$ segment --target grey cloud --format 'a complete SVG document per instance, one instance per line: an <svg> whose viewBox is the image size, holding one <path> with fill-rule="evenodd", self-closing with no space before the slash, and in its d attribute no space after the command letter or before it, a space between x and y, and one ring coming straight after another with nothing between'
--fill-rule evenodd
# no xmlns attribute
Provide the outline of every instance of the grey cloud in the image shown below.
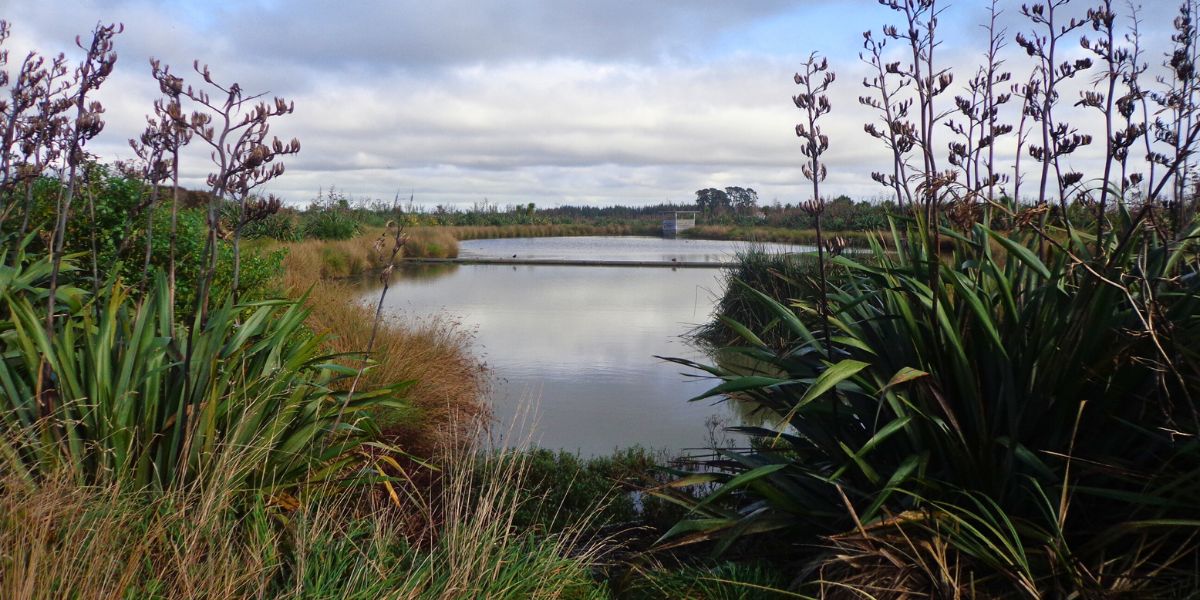
<svg viewBox="0 0 1200 600"><path fill-rule="evenodd" d="M198 26L167 4L135 0L101 3L59 1L15 4L10 17L21 43L51 50L65 47L100 17L126 22L127 32L117 40L118 70L101 92L109 126L91 149L106 159L131 157L124 140L137 135L157 90L148 76L146 57L161 56L192 82L191 58L203 58L221 81L239 81L248 89L285 95L296 102L296 114L274 122L272 131L283 138L300 137L304 150L286 161L288 172L269 189L300 205L331 184L360 197L387 198L413 189L419 202L467 205L486 197L498 202L627 204L691 200L693 190L708 186L749 185L766 201L798 202L811 193L800 173L799 144L792 129L800 115L789 99L796 89L790 78L807 46L799 39L794 55L754 53L699 57L712 39L789 8L785 2L564 2L524 0L510 3L432 2L336 4L311 0L252 8L210 10ZM829 56L840 77L833 92L835 110L824 123L832 140L824 193L871 197L883 192L868 174L890 164L886 151L862 132L862 123L874 117L856 103L866 71L854 55L859 31L871 24L846 22L845 47ZM943 51L963 83L977 62L977 39L960 35ZM207 151L196 144L183 164L186 184L201 187L208 168ZM1093 147L1072 159L1081 166L1095 159ZM1070 111L1071 121L1091 129L1087 114ZM1014 72L1027 68L1009 47ZM939 145L949 141L949 131L941 130Z"/></svg>
<svg viewBox="0 0 1200 600"><path fill-rule="evenodd" d="M365 65L422 69L434 66L534 59L547 56L580 58L599 61L656 59L659 55L703 49L721 33L776 14L794 5L782 0L731 2L723 0L514 0L505 2L381 0L349 4L312 0L223 10L218 20L246 52L246 58L330 66Z"/></svg>

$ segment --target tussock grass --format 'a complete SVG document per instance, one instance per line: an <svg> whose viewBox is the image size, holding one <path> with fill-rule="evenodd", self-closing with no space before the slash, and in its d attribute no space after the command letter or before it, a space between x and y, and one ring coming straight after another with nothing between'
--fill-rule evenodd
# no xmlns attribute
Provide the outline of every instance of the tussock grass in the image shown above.
<svg viewBox="0 0 1200 600"><path fill-rule="evenodd" d="M589 572L605 545L582 537L587 523L570 524L557 534L514 528L514 517L527 503L539 501L518 492L529 468L518 449L485 454L472 444L451 444L441 477L394 486L406 504L364 502L360 490L313 489L294 498L245 494L231 479L162 492L134 489L115 481L103 486L80 485L69 472L53 475L33 486L11 475L0 482L0 597L13 600L119 598L350 598L357 599L392 598L606 598ZM223 463L254 459L254 453L226 445L215 450ZM492 456L481 471L472 456ZM413 518L424 525L413 530Z"/></svg>
<svg viewBox="0 0 1200 600"><path fill-rule="evenodd" d="M381 254L373 248L374 238L368 234L347 240L328 241L316 240L309 240L281 245L288 251L284 263L284 286L290 288L299 286L304 287L319 279L347 278L360 276L384 266L379 264Z"/></svg>
<svg viewBox="0 0 1200 600"><path fill-rule="evenodd" d="M404 257L423 258L456 258L459 252L458 239L451 231L437 227L418 227L407 229L408 240L403 249Z"/></svg>
<svg viewBox="0 0 1200 600"><path fill-rule="evenodd" d="M431 499L431 530L437 537L434 551L408 575L420 597L455 598L607 598L599 585L595 583L586 567L595 563L606 553L607 539L588 539L595 525L588 516L575 517L552 534L525 528L519 523L521 514L557 512L560 508L544 497L527 493L532 472L532 454L526 452L524 444L516 448L485 450L476 445L451 447L445 452L447 469ZM596 515L612 497L603 493L594 499Z"/></svg>
<svg viewBox="0 0 1200 600"><path fill-rule="evenodd" d="M722 562L709 565L701 564L673 568L653 562L637 569L630 586L623 590L622 598L633 600L656 600L666 598L682 598L708 600L779 599L806 597L785 591L789 582L783 573L769 565L750 562Z"/></svg>
<svg viewBox="0 0 1200 600"><path fill-rule="evenodd" d="M239 530L256 531L262 527L261 515L250 515L242 523L230 513L230 498L216 490L198 494L177 493L153 495L131 491L116 483L103 487L79 486L66 472L29 488L10 478L0 484L6 492L0 495L0 510L5 516L0 527L0 554L5 568L0 569L0 596L12 599L155 597L203 598L208 597L245 597L261 587L260 582L273 552L255 552L272 541L255 535L233 535Z"/></svg>
<svg viewBox="0 0 1200 600"><path fill-rule="evenodd" d="M418 411L414 418L392 419L380 414L381 425L407 450L425 454L432 450L442 438L456 434L455 428L469 428L489 415L484 400L489 381L488 371L473 354L471 333L450 319L404 320L385 318L379 329L372 358L377 363L364 373L362 384L372 386L387 382L415 380L408 397ZM305 323L315 332L329 335L328 350L332 352L358 352L367 347L374 317L372 308L357 302L363 288L343 278L362 276L382 268L379 252L373 247L378 231L370 231L365 235L350 240L325 242L307 241L287 245L282 286L293 297L308 293L306 304L312 311Z"/></svg>
<svg viewBox="0 0 1200 600"><path fill-rule="evenodd" d="M490 415L484 400L489 380L488 371L472 352L473 335L458 323L447 318L437 317L427 320L403 320L385 317L376 336L372 359L377 363L363 374L363 384L370 387L386 382L415 380L408 397L418 410L417 418L394 421L381 414L381 425L410 451L427 452L438 439L453 434L456 427L469 427L473 423ZM315 332L330 334L329 349L336 352L354 352L366 347L372 328L372 309L354 302L361 289L347 283L324 281L313 284L307 302L312 311L307 323Z"/></svg>

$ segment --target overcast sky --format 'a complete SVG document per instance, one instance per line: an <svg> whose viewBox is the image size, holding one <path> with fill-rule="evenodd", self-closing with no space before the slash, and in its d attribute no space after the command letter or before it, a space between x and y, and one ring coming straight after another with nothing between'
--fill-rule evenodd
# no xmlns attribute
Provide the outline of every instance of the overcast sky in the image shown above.
<svg viewBox="0 0 1200 600"><path fill-rule="evenodd" d="M107 129L89 148L106 160L131 158L126 140L139 134L158 89L149 75L148 57L160 58L191 83L200 80L190 69L194 58L210 65L215 79L295 101L296 112L272 123L272 134L302 140L301 154L286 158L287 172L267 189L300 206L331 185L358 199L414 195L418 203L468 205L476 202L601 205L691 201L697 188L738 185L756 188L764 202L794 203L808 197L801 171L792 75L811 51L827 54L839 77L833 96L835 109L826 126L832 137L826 194L869 198L883 194L868 174L887 165L886 154L861 129L872 116L856 104L866 69L858 59L863 31L896 20L873 0L512 0L504 1L438 0L191 2L140 0L0 0L0 17L10 21L13 64L29 49L79 56L70 43L99 22L123 22L126 31L116 39L118 66L98 97L106 106ZM975 0L953 3L941 19L946 40L941 50L962 83L970 76L981 48L984 2ZM1146 34L1158 63L1176 2L1172 0L1141 0ZM199 188L209 168L203 153L182 164L188 183ZM1011 34L1028 26L1016 16L1017 3L1008 1L1004 20ZM1009 45L1013 65L1020 66L1016 45ZM1082 15L1088 3L1076 0L1074 10Z"/></svg>

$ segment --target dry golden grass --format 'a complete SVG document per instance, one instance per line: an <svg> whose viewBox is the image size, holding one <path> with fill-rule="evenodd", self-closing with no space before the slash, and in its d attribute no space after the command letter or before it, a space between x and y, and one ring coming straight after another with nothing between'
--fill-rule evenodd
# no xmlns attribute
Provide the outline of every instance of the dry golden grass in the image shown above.
<svg viewBox="0 0 1200 600"><path fill-rule="evenodd" d="M348 240L332 241L309 240L281 245L288 250L284 263L285 272L283 284L287 287L305 288L316 280L353 277L381 268L383 259L373 246L375 240L378 236L378 232L371 232L376 235L365 235Z"/></svg>
<svg viewBox="0 0 1200 600"><path fill-rule="evenodd" d="M0 597L16 600L63 598L89 599L126 598L263 598L268 584L282 566L278 551L290 541L281 529L272 527L264 512L238 515L236 489L226 481L212 480L208 485L168 492L139 491L114 483L101 487L80 485L68 472L28 486L15 477L0 481L0 513L6 516L0 523ZM326 529L337 528L344 519L333 519L324 506L305 522ZM358 573L358 579L371 573Z"/></svg>
<svg viewBox="0 0 1200 600"><path fill-rule="evenodd" d="M215 468L205 481L166 491L136 490L117 482L101 486L80 485L73 473L54 474L34 484L9 474L0 481L0 598L18 600L139 598L224 599L393 598L397 599L554 598L595 598L602 597L588 569L598 560L606 542L584 536L593 528L587 519L567 524L560 533L531 532L514 526L520 510L543 499L524 495L522 482L529 476L530 459L518 449L482 455L478 434L448 445L438 479L395 483L406 503L374 503L358 487L306 489L286 504L249 493L219 475L227 469ZM216 447L213 460L222 465L256 458L243 448ZM423 523L413 532L407 524L413 520Z"/></svg>
<svg viewBox="0 0 1200 600"><path fill-rule="evenodd" d="M409 397L419 412L416 419L396 419L381 415L386 428L407 451L427 453L447 436L460 433L488 416L484 398L489 382L489 373L472 351L472 334L453 321L443 318L420 321L400 321L385 316L379 328L372 357L377 364L365 372L360 387L409 380L416 382L409 392ZM316 332L327 335L330 352L362 352L368 346L374 319L374 306L359 302L365 290L355 282L339 280L380 271L390 254L390 245L381 252L374 248L379 231L349 240L329 242L307 241L287 245L282 286L293 297L308 292L307 306L312 310L306 324ZM403 291L393 287L389 294L399 294Z"/></svg>
<svg viewBox="0 0 1200 600"><path fill-rule="evenodd" d="M404 248L404 256L409 257L432 258L456 258L458 254L458 238L448 228L434 227L414 227L406 230L408 240Z"/></svg>

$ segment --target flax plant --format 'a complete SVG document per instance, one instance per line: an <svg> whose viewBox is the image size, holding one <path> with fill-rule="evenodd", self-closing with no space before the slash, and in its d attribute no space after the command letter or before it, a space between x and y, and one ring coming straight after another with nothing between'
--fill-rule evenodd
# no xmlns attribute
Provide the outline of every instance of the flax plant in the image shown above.
<svg viewBox="0 0 1200 600"><path fill-rule="evenodd" d="M827 93L836 78L836 74L828 69L828 60L812 54L802 66L803 73L795 73L794 82L801 87L801 92L792 98L794 103L802 112L807 122L795 125L796 135L804 141L801 151L807 160L802 166L803 175L812 182L812 197L803 204L804 210L814 218L818 256L821 297L820 313L823 324L826 352L829 348L829 323L824 299L827 293L827 283L825 267L826 244L823 238L822 218L825 208L824 200L820 194L820 184L827 176L827 169L820 157L828 150L829 140L820 127L820 119L833 109Z"/></svg>
<svg viewBox="0 0 1200 600"><path fill-rule="evenodd" d="M85 159L84 145L102 131L104 123L101 117L104 110L100 103L89 99L89 95L100 87L111 73L117 58L112 39L123 31L123 25L96 26L89 45L85 47L80 38L76 37L76 45L85 51L84 57L76 71L76 82L71 99L74 111L74 118L64 132L63 154L67 167L63 175L64 180L56 208L56 223L50 233L51 272L47 297L47 313L45 317L45 329L48 336L53 337L59 270L63 257L67 222L78 183L79 168Z"/></svg>
<svg viewBox="0 0 1200 600"><path fill-rule="evenodd" d="M206 90L187 85L157 61L152 60L152 73L174 103L159 111L170 117L178 127L184 127L211 148L211 156L216 170L206 178L211 194L208 210L208 235L205 252L209 266L200 283L196 310L202 321L207 313L209 297L216 268L219 239L232 237L234 261L232 289L236 300L240 273L240 243L242 228L248 222L246 204L253 190L284 173L284 165L277 158L299 152L301 143L296 138L287 143L274 136L268 141L271 119L294 112L294 104L276 96L270 103L260 99L266 94L246 94L238 83L223 85L214 80L209 67L196 61L192 67L217 96L215 100ZM220 217L220 203L226 200L233 201L239 210L231 232L224 231ZM186 97L202 108L186 115L176 106L179 97ZM267 205L255 207L261 212Z"/></svg>
<svg viewBox="0 0 1200 600"><path fill-rule="evenodd" d="M71 304L51 337L40 328L34 302L49 293L46 282L51 271L47 261L22 257L21 263L3 267L0 302L7 317L0 322L5 360L0 363L0 413L5 431L0 446L4 470L31 482L48 473L70 468L80 482L121 480L138 487L165 488L210 475L217 447L228 446L258 453L261 460L237 476L238 485L267 489L294 484L310 477L335 477L350 460L347 452L373 437L371 420L358 419L335 439L329 437L335 417L380 405L404 406L398 396L411 382L402 382L358 394L352 401L346 393L334 391L335 382L351 373L321 353L322 338L304 334L301 328L307 313L297 301L270 301L238 306L229 301L212 313L208 326L194 337L183 336L171 318L166 280L159 274L141 302L130 301L132 290L118 283L107 287L101 297L93 297L67 285L56 291ZM44 363L57 376L52 401L34 402ZM234 321L243 311L248 316L239 324Z"/></svg>
<svg viewBox="0 0 1200 600"><path fill-rule="evenodd" d="M137 140L129 139L129 145L142 164L138 174L148 189L143 190L142 199L132 210L133 216L127 223L122 241L117 253L119 257L132 241L132 232L136 217L147 212L143 264L142 289L148 280L151 270L151 263L153 244L153 210L158 201L162 183L171 177L171 159L164 156L169 152L173 141L172 134L175 127L173 123L167 120L147 118L147 127Z"/></svg>
<svg viewBox="0 0 1200 600"><path fill-rule="evenodd" d="M888 38L877 39L871 31L863 33L866 55L860 54L860 58L872 68L872 77L863 79L863 86L874 91L878 98L868 95L859 97L858 102L877 111L882 118L882 130L873 123L866 124L863 129L872 137L883 142L892 154L892 173L872 172L872 179L894 191L897 206L902 209L913 202L910 189L907 183L909 179L909 155L915 144L915 129L907 119L913 102L911 98L898 99L898 95L912 82L895 76L897 65L885 62L884 53Z"/></svg>
<svg viewBox="0 0 1200 600"><path fill-rule="evenodd" d="M179 151L191 141L192 131L184 122L181 101L183 89L182 79L170 73L169 67L163 67L159 61L151 59L150 63L152 75L158 83L162 98L155 100L153 106L156 117L147 119L150 125L147 131L154 130L152 137L156 147L161 150L162 160L169 161L171 189L171 213L169 237L167 277L167 283L173 312L176 298L176 250L178 233L179 185Z"/></svg>
<svg viewBox="0 0 1200 600"><path fill-rule="evenodd" d="M768 425L733 428L751 438L745 447L721 449L718 457L658 492L692 509L691 515L663 537L664 545L711 542L716 553L731 549L739 538L772 532L795 552L814 593L957 597L1186 597L1200 586L1193 571L1200 558L1200 516L1193 499L1200 491L1200 356L1192 347L1200 335L1200 225L1175 197L1200 137L1195 121L1167 122L1187 109L1184 80L1192 76L1190 0L1175 23L1177 47L1165 66L1175 73L1157 92L1142 89L1137 13L1123 45L1114 29L1121 20L1110 2L1073 21L1067 1L1055 0L1021 8L1036 32L1017 34L1017 46L1035 60L1033 74L1011 91L1021 99L1012 189L1021 190L1022 154L1033 157L1039 191L1032 206L1004 198L995 139L1010 132L1000 112L1007 103L1002 38L992 4L986 62L954 103L964 122L955 125L934 101L954 80L932 60L938 10L932 1L886 1L906 22L884 28L885 38L905 40L912 49L912 64L890 66L868 42L869 63L883 65L878 83L867 83L881 97L860 103L876 112L899 102L887 74L912 81L914 147L926 156L910 169L914 194L925 210L895 217L888 232L872 237L869 255L820 256L845 273L837 285L801 298L775 298L749 287L738 292L755 298L796 341L783 349L764 343L755 325L727 323L743 340L724 351L739 358L714 365L671 359L717 378L716 386L698 397L750 403ZM1066 157L1091 140L1056 114L1063 83L1090 66L1090 59L1062 63L1062 50L1088 26L1101 37L1082 43L1106 68L1081 101L1087 110L1104 113L1105 162L1093 180L1066 169ZM1070 198L1081 195L1105 202L1092 238L1071 223ZM1172 94L1178 99L1153 128L1158 136L1143 136L1136 109ZM959 137L947 147L957 174L938 171L931 126L945 124ZM892 176L875 178L896 190L901 164L892 165ZM867 130L903 161L886 132ZM676 490L699 485L699 500ZM832 334L809 330L820 317ZM1152 173L1150 186L1137 170L1143 166Z"/></svg>
<svg viewBox="0 0 1200 600"><path fill-rule="evenodd" d="M70 121L65 115L72 105L69 93L75 82L68 77L69 71L65 56L60 54L49 61L31 51L26 57L11 88L12 101L7 104L7 121L14 134L4 136L4 145L0 152L5 158L5 186L0 190L6 197L8 204L4 209L4 215L10 215L18 206L17 189L23 192L24 198L21 206L22 220L15 237L22 240L28 232L34 203L34 188L37 181L61 156L65 129ZM0 231L5 220L0 218Z"/></svg>
<svg viewBox="0 0 1200 600"><path fill-rule="evenodd" d="M3 212L11 215L22 187L26 195L20 235L3 237L7 261L0 269L0 409L3 470L30 483L65 468L81 483L120 480L139 488L163 489L201 480L220 468L217 447L254 448L261 460L254 468L234 473L238 485L265 490L314 478L340 478L352 473L349 451L379 434L369 419L359 418L364 406L408 406L399 397L410 382L400 381L354 394L335 391L338 381L354 373L321 352L322 338L302 328L306 314L297 301L238 302L236 291L210 308L206 297L188 328L176 322L174 273L180 149L194 132L212 146L220 169L209 181L239 204L235 230L280 208L278 198L249 199L250 190L283 172L275 157L296 152L300 144L267 140L267 119L291 112L292 106L279 99L270 105L242 95L236 84L227 88L215 84L207 69L196 68L206 81L227 94L218 130L207 113L185 114L181 99L217 106L154 60L151 69L164 95L134 148L144 162L139 176L149 188L127 217L124 240L116 241L120 258L128 247L134 222L145 213L147 250L140 260L146 271L138 291L116 278L103 283L97 257L96 175L101 169L89 162L84 145L103 129L103 107L90 98L111 73L116 58L113 42L121 27L98 25L88 46L76 39L85 56L71 78L64 58L44 61L32 52L23 63L2 110ZM170 177L173 189L170 264L166 277L151 268L152 214L162 182ZM73 200L81 193L89 199L83 234L91 236L90 277L81 277L76 258L65 253L68 222L74 222ZM43 238L24 235L31 221L35 183L50 189L52 226ZM211 288L219 222L209 219L207 271L199 285ZM7 37L8 26L0 23L0 43ZM57 186L42 176L57 171Z"/></svg>
<svg viewBox="0 0 1200 600"><path fill-rule="evenodd" d="M1103 173L1099 182L1099 200L1096 204L1096 255L1104 252L1101 243L1106 225L1109 196L1117 192L1112 185L1113 168L1123 163L1129 147L1142 135L1138 129L1130 127L1121 132L1116 130L1114 107L1117 101L1116 93L1122 70L1129 59L1130 50L1117 46L1116 17L1111 0L1104 0L1100 6L1089 10L1087 16L1093 30L1098 34L1095 40L1085 37L1081 39L1082 46L1095 54L1104 69L1103 73L1097 76L1095 83L1102 91L1083 92L1079 104L1099 110L1104 120L1105 157Z"/></svg>
<svg viewBox="0 0 1200 600"><path fill-rule="evenodd" d="M966 121L965 126L949 118L945 123L948 128L959 136L960 141L950 143L948 161L961 170L965 200L971 204L979 200L994 202L996 187L1007 179L995 170L995 148L1001 137L1012 132L1013 126L1001 121L1001 110L1011 99L1011 94L1000 91L1011 79L1011 73L1004 68L1005 61L1000 55L1006 43L1006 31L997 24L1001 14L997 1L990 2L988 22L982 27L988 36L988 44L984 57L984 63L967 83L967 95L955 96L954 101L958 111Z"/></svg>
<svg viewBox="0 0 1200 600"><path fill-rule="evenodd" d="M1016 34L1015 43L1038 62L1033 74L1038 86L1030 89L1031 96L1027 105L1028 116L1040 127L1040 144L1029 145L1029 154L1041 164L1037 202L1042 205L1052 198L1058 198L1061 219L1065 227L1070 227L1067 217L1069 190L1082 181L1083 175L1077 172L1063 172L1061 158L1092 142L1092 136L1080 133L1065 122L1055 119L1054 110L1061 94L1059 87L1066 81L1093 66L1090 58L1061 62L1061 44L1074 32L1084 27L1090 21L1064 16L1070 0L1043 0L1030 5L1022 5L1021 12L1033 26L1032 32ZM1052 169L1055 182L1054 189L1049 189Z"/></svg>

